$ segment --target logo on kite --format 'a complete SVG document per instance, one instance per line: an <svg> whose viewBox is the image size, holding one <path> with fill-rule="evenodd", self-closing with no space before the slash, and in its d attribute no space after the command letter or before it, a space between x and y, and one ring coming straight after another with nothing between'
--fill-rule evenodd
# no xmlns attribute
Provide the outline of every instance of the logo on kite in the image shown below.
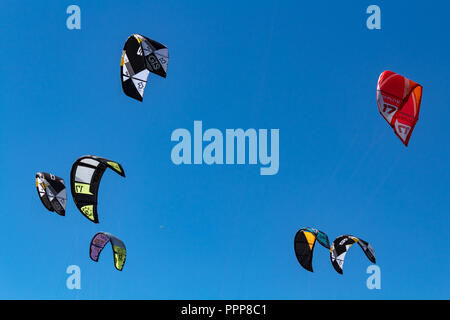
<svg viewBox="0 0 450 320"><path fill-rule="evenodd" d="M123 91L128 96L142 102L146 85L147 85L149 73L151 72L159 76L166 78L169 55L168 48L162 44L139 34L132 34L127 40L124 46L121 59L121 78Z"/></svg>
<svg viewBox="0 0 450 320"><path fill-rule="evenodd" d="M84 156L76 160L72 167L71 174L71 190L74 201L77 207L84 216L94 223L98 223L97 204L99 185L104 172L108 167L123 177L125 177L124 171L121 165L118 163L104 158L88 155L89 156Z"/></svg>
<svg viewBox="0 0 450 320"><path fill-rule="evenodd" d="M329 243L328 236L324 233L316 229L312 228L302 228L296 233L294 241L294 248L297 259L301 266L307 270L313 272L312 264L313 252L316 240L325 248L330 249L330 245Z"/></svg>
<svg viewBox="0 0 450 320"><path fill-rule="evenodd" d="M377 86L377 100L378 108L380 113L393 129L395 133L406 146L408 145L411 135L418 120L422 95L422 86L415 82L393 72L389 71L384 71L379 78Z"/></svg>
<svg viewBox="0 0 450 320"><path fill-rule="evenodd" d="M67 201L67 196L66 191L65 184L63 179L52 174L47 173L43 172L38 172L36 175L36 185L38 194L42 203L49 211L54 212L62 216L66 215L65 214L65 209Z"/></svg>
<svg viewBox="0 0 450 320"><path fill-rule="evenodd" d="M349 235L344 235L335 239L331 245L330 252L330 257L332 264L334 268L338 273L343 274L343 266L345 257L347 252L354 243L358 243L368 258L372 263L376 263L375 254L374 249L365 241L356 237Z"/></svg>
<svg viewBox="0 0 450 320"><path fill-rule="evenodd" d="M154 70L158 70L160 68L160 64L158 60L153 56L148 55L150 56L148 56L148 61L149 61Z"/></svg>
<svg viewBox="0 0 450 320"><path fill-rule="evenodd" d="M122 271L125 263L126 257L126 248L124 243L119 239L113 235L106 232L98 232L91 240L89 253L90 257L93 261L98 262L100 254L108 242L110 242L113 250L114 263L116 270Z"/></svg>

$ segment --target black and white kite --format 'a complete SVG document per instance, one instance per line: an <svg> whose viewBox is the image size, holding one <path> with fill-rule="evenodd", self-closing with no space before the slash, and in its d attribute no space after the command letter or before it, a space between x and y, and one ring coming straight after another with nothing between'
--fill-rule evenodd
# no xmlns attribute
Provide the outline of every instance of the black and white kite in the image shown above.
<svg viewBox="0 0 450 320"><path fill-rule="evenodd" d="M168 48L162 44L139 34L132 34L127 40L124 46L121 59L121 75L122 87L125 94L133 98L142 102L143 101L144 91L148 81L148 77L150 72L165 78L169 59L169 55Z"/></svg>
<svg viewBox="0 0 450 320"><path fill-rule="evenodd" d="M66 191L65 184L63 179L52 174L47 173L43 172L38 172L36 175L36 185L38 194L43 204L49 211L54 212L62 216L66 215L65 214L65 209L67 201L67 196Z"/></svg>
<svg viewBox="0 0 450 320"><path fill-rule="evenodd" d="M344 235L335 239L332 244L330 250L330 258L333 266L336 271L341 274L343 273L343 266L345 258L347 252L353 244L358 243L368 258L372 263L376 263L375 253L373 249L368 242L353 236L349 235Z"/></svg>

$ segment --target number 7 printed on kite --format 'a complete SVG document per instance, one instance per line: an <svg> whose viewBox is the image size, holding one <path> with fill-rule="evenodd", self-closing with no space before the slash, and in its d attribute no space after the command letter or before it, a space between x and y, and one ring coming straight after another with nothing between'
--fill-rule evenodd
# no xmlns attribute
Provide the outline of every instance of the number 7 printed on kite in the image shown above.
<svg viewBox="0 0 450 320"><path fill-rule="evenodd" d="M377 86L377 100L378 108L380 113L393 129L395 133L407 147L411 136L418 119L422 95L422 86L417 83L391 71L384 71L379 78Z"/></svg>

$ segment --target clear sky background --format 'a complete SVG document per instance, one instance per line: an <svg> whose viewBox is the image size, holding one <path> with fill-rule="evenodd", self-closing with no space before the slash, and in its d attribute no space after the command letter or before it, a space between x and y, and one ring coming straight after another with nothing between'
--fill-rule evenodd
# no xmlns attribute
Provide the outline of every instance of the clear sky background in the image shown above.
<svg viewBox="0 0 450 320"><path fill-rule="evenodd" d="M0 127L2 181L0 239L0 299L384 299L449 298L450 283L449 226L450 205L449 48L448 1L257 1L183 1L79 1L74 2L56 1L0 1L1 62ZM180 127L193 131L193 120L202 120L204 128L280 129L280 172L275 176L260 176L259 165L174 165L170 159L172 131ZM46 211L39 200L35 186L35 173L42 170L63 177L69 185L72 162L88 153L121 162L127 175L124 179L110 170L104 173L99 192L99 225L91 223L75 208L70 193L65 218ZM376 101L376 81L383 70L395 71L423 85L424 91L420 119L406 149L378 112ZM315 227L327 233L331 240L342 234L354 234L373 245L381 272L381 290L366 289L366 269L370 264L359 247L353 247L347 256L342 276L331 267L328 251L317 245L313 259L314 274L300 267L293 251L293 238L299 227ZM131 33L140 33L167 45L171 53L167 79L151 76L142 104L122 94L119 62L124 42ZM97 231L108 231L126 242L128 256L123 272L115 271L110 246L103 252L97 264L89 259L89 242ZM366 8L373 3L381 6L382 30L366 29ZM66 9L71 3L81 6L81 30L66 29ZM81 290L66 289L66 268L73 263L81 268Z"/></svg>

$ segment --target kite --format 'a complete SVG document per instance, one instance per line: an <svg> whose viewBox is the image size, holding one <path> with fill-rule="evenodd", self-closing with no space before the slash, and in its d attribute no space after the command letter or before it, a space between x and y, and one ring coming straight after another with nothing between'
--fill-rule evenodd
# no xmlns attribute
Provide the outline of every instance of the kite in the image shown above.
<svg viewBox="0 0 450 320"><path fill-rule="evenodd" d="M334 240L331 246L330 253L330 257L332 264L334 268L338 273L343 274L343 266L345 257L347 252L354 243L358 243L368 258L372 263L376 263L375 254L374 249L365 241L356 237L349 235L344 235L339 237Z"/></svg>
<svg viewBox="0 0 450 320"><path fill-rule="evenodd" d="M113 251L114 261L115 268L121 272L125 264L126 256L126 248L124 243L119 239L113 235L109 233L105 232L98 232L92 239L90 245L90 249L89 253L90 257L93 261L98 262L99 256L102 251L108 242L111 242L112 247Z"/></svg>
<svg viewBox="0 0 450 320"><path fill-rule="evenodd" d="M422 95L422 86L415 82L393 72L389 71L384 71L379 78L377 86L377 100L378 108L380 113L393 129L395 133L406 146L408 145L411 135L418 120Z"/></svg>
<svg viewBox="0 0 450 320"><path fill-rule="evenodd" d="M38 172L36 175L36 185L38 194L43 204L49 211L54 212L62 216L66 215L65 214L65 209L67 201L67 196L66 191L65 184L63 179L52 174L47 173L43 172Z"/></svg>
<svg viewBox="0 0 450 320"><path fill-rule="evenodd" d="M330 246L328 236L324 233L316 229L312 228L301 228L297 233L295 237L294 244L294 248L297 259L300 264L308 271L313 272L312 266L313 250L317 239L321 245L330 250Z"/></svg>
<svg viewBox="0 0 450 320"><path fill-rule="evenodd" d="M168 66L169 56L168 48L162 44L139 34L132 34L127 40L124 46L121 59L121 73L122 87L125 94L130 97L142 102L143 101L144 91L148 81L148 77L150 72L162 77L166 78L167 66Z"/></svg>
<svg viewBox="0 0 450 320"><path fill-rule="evenodd" d="M78 158L73 164L71 172L71 190L74 201L77 207L84 216L94 223L98 223L97 204L98 192L99 186L103 173L108 167L123 177L126 177L122 167L119 163L103 158L89 155Z"/></svg>

